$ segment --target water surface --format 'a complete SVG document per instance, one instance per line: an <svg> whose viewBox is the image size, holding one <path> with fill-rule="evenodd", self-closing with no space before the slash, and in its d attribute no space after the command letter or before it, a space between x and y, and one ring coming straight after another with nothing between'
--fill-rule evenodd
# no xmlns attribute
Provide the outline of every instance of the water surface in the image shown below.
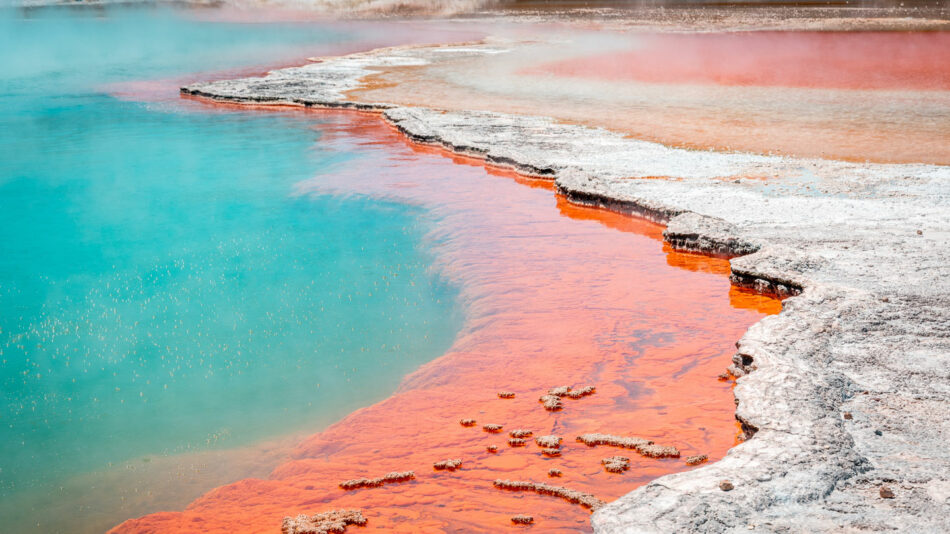
<svg viewBox="0 0 950 534"><path fill-rule="evenodd" d="M68 531L101 531L124 518L101 512L143 488L123 488L115 473L162 468L187 472L189 487L178 499L191 498L215 484L253 473L219 472L203 487L194 474L210 468L206 451L225 450L300 431L313 430L390 393L405 373L446 350L461 323L454 291L430 267L432 241L423 241L432 224L420 208L363 197L295 194L295 184L352 163L359 153L324 146L312 119L245 113L211 113L175 104L133 102L110 95L112 84L188 75L202 70L252 66L359 44L363 34L311 24L245 24L208 22L183 11L144 8L64 9L0 12L0 45L6 50L0 63L0 361L0 531L17 532L39 524L55 532L68 517ZM90 490L106 501L68 505ZM157 508L141 496L130 516ZM166 493L174 493L175 482L152 472Z"/></svg>
<svg viewBox="0 0 950 534"><path fill-rule="evenodd" d="M660 476L693 468L684 463L685 455L706 454L715 462L738 441L732 381L717 378L731 362L736 340L760 317L781 310L780 302L729 286L729 261L672 251L662 241L662 226L602 210L576 206L555 195L551 181L529 179L480 165L478 161L413 144L374 115L322 110L296 112L271 108L260 112L319 119L323 142L366 156L339 170L299 184L301 195L356 194L422 206L435 222L437 266L459 289L468 311L465 325L449 352L411 373L396 393L301 441L293 456L264 479L248 478L209 492L180 512L149 515L119 524L114 533L226 533L235 530L262 532L279 530L283 517L358 507L368 519L365 529L383 532L503 532L515 528L510 517L526 513L535 517L535 528L548 532L590 531L590 510L553 497L495 489L494 479L527 480L565 486L610 501ZM684 458L652 459L631 451L582 445L574 437L589 432L645 437L680 449ZM564 437L561 456L549 458L531 441L520 448L508 446L508 430L529 429L537 436L552 434ZM547 412L537 400L549 387L596 385L596 394L580 399L565 399L563 411ZM414 481L349 491L338 487L342 481L414 470ZM606 473L600 460L619 454L630 458L630 470L623 474ZM432 463L452 458L462 459L460 471L435 471ZM487 422L504 426L502 433L489 434L479 427ZM561 468L563 477L548 478L548 469ZM463 418L475 418L477 426L461 427ZM499 399L500 391L515 392L515 398Z"/></svg>

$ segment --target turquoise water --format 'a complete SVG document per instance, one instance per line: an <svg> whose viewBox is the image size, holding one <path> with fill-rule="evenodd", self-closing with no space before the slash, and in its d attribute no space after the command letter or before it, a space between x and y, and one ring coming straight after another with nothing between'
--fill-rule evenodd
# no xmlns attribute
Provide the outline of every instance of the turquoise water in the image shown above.
<svg viewBox="0 0 950 534"><path fill-rule="evenodd" d="M311 118L255 113L211 113L170 104L149 104L118 99L101 89L105 83L158 78L262 62L359 38L316 26L200 22L178 11L118 8L87 10L0 11L0 211L0 498L56 485L72 475L103 469L131 458L243 445L269 436L318 427L393 391L402 375L447 349L460 325L454 292L427 269L431 259L422 241L428 224L420 209L368 199L293 195L294 186L361 156L323 148Z"/></svg>

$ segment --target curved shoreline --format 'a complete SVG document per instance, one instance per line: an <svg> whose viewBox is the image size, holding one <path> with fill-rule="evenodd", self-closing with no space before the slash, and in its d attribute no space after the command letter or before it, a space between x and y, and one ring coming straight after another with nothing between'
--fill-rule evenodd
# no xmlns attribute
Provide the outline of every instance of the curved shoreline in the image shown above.
<svg viewBox="0 0 950 534"><path fill-rule="evenodd" d="M609 504L593 516L592 524L598 532L644 531L819 530L854 528L881 530L904 527L936 532L950 527L944 511L950 496L950 463L942 453L945 434L950 363L950 307L945 227L950 223L950 169L939 166L866 164L677 150L633 140L618 140L608 131L559 124L542 118L482 112L451 112L350 101L343 95L374 67L427 60L420 48L357 55L274 72L263 78L199 84L181 89L183 93L227 102L379 110L385 119L410 138L522 172L555 179L556 187L571 201L643 216L668 225L663 237L675 248L732 256L732 280L738 284L792 296L781 314L758 322L739 341L732 371L736 376L737 417L751 439L729 451L725 459L697 470L662 477ZM780 196L744 177L745 173L763 168L785 176ZM822 196L806 192L803 166L828 183ZM885 483L895 490L896 499L882 499L877 490ZM722 478L734 482L734 491L718 489ZM681 176L683 181L647 179L651 176ZM614 156L618 146L630 153L628 158ZM658 165L678 172L651 172Z"/></svg>
<svg viewBox="0 0 950 534"><path fill-rule="evenodd" d="M372 144L362 166L322 176L298 186L297 193L372 195L423 206L438 223L432 237L438 241L437 269L462 288L462 301L472 305L471 327L452 351L411 373L394 396L357 412L301 444L293 458L262 480L242 480L208 493L180 512L155 514L123 523L115 532L228 531L239 516L244 531L268 531L284 516L343 506L365 508L371 529L418 531L434 525L446 530L465 525L477 531L494 531L527 506L545 527L589 530L589 512L542 497L515 498L502 495L490 482L508 472L544 479L552 462L563 469L564 486L611 500L662 474L692 468L682 460L636 457L624 477L599 468L606 450L573 443L571 436L601 430L646 435L660 443L674 445L686 455L705 453L717 460L736 443L732 383L715 379L732 356L732 342L764 313L776 313L776 301L728 286L728 261L675 252L662 245L660 226L642 220L573 205L554 195L552 182L526 179L438 149L412 143L373 114L326 112L308 115L318 122L326 149ZM459 425L459 418L471 416L480 421L533 430L537 434L565 432L564 454L555 459L542 455L533 442L513 450L503 434L495 435ZM565 399L563 412L548 412L537 402L539 392L563 381L597 386L597 394L581 400ZM414 469L418 480L365 492L341 492L334 482ZM432 461L459 457L464 465L456 474L428 472ZM498 399L499 391L517 392L516 399ZM500 439L496 453L484 447ZM482 201L493 193L500 196L490 204Z"/></svg>

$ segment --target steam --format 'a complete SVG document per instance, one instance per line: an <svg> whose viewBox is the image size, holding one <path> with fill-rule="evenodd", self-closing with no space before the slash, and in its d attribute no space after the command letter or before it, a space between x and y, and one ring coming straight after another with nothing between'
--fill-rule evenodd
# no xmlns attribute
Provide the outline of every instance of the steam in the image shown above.
<svg viewBox="0 0 950 534"><path fill-rule="evenodd" d="M362 17L385 16L449 16L475 12L498 4L499 0L185 0L185 5L204 6L231 7L247 9L273 8L305 11L343 17L350 16ZM136 3L141 4L161 4L170 2L160 0L0 0L0 8L10 2L15 6L24 7L36 7L52 5L99 5Z"/></svg>
<svg viewBox="0 0 950 534"><path fill-rule="evenodd" d="M302 7L309 7L337 14L382 15L434 15L443 16L474 12L493 4L493 0L287 0Z"/></svg>

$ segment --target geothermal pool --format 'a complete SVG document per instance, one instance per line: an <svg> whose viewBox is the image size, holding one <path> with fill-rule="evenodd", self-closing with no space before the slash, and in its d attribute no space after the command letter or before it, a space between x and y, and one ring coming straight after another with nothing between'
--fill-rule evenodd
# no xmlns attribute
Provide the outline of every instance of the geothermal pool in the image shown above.
<svg viewBox="0 0 950 534"><path fill-rule="evenodd" d="M7 51L0 60L0 251L0 513L3 532L22 532L38 524L56 530L101 532L122 519L169 505L182 506L211 486L268 469L274 452L239 461L207 455L320 427L390 393L405 374L447 350L462 323L456 290L432 269L431 246L423 242L431 226L418 207L365 197L295 195L295 184L363 157L355 151L321 147L319 119L244 113L208 114L158 102L132 102L110 94L113 84L297 58L365 40L358 30L333 30L317 25L251 25L202 22L186 13L165 10L92 8L85 10L1 11L0 43ZM161 507L139 508L150 492Z"/></svg>
<svg viewBox="0 0 950 534"><path fill-rule="evenodd" d="M777 301L729 287L727 260L674 252L663 246L658 225L591 208L572 206L554 194L551 182L528 179L431 148L411 144L375 116L351 112L292 112L273 108L267 112L320 119L321 143L366 154L357 163L297 184L299 195L360 195L416 206L435 222L432 238L437 268L459 292L468 320L450 351L407 376L397 394L357 412L301 443L267 480L244 480L207 494L181 513L156 514L122 524L115 532L191 531L226 532L237 523L251 532L273 529L284 516L343 508L361 508L370 520L367 529L404 532L447 531L493 532L511 526L510 516L531 513L540 529L589 530L589 510L551 497L502 491L491 486L495 478L540 481L584 491L609 501L658 476L690 468L683 462L687 455L708 454L715 461L738 441L731 384L717 379L734 352L734 342L752 322L781 308ZM612 448L590 448L573 440L589 431L642 436L679 448L683 458L652 459ZM578 400L565 399L563 411L547 412L538 401L539 395L558 385L596 386L596 393ZM530 429L535 437L553 434L565 437L560 457L546 457L530 438L526 447L509 447L508 430ZM338 487L340 481L413 469L415 481L350 491ZM621 475L604 472L600 459L617 454L631 457L631 470ZM434 461L461 458L463 467L456 472L433 471ZM483 424L504 425L500 434L484 433ZM550 480L546 472L554 466L564 473ZM462 418L476 419L474 428L459 425ZM514 399L499 399L500 391L515 392Z"/></svg>
<svg viewBox="0 0 950 534"><path fill-rule="evenodd" d="M650 459L631 453L631 469L622 475L605 473L600 460L618 451L575 444L574 435L587 432L639 435L715 460L737 441L731 383L716 380L730 361L734 342L756 320L781 308L777 301L729 287L727 261L666 250L657 225L564 202L550 185L407 142L372 114L243 109L177 99L178 81L252 72L318 55L417 39L406 27L387 28L387 38L361 27L295 23L242 24L175 10L111 9L4 11L0 20L0 43L20 53L4 55L0 116L0 472L0 510L6 531L96 532L140 515L117 528L119 532L276 530L283 516L346 507L364 508L371 529L493 531L510 525L510 515L530 512L544 528L587 529L589 510L548 497L499 491L490 484L497 477L563 484L609 501L660 475L690 468L680 459ZM519 427L566 438L560 458L542 457L537 446L508 448L506 432ZM348 492L337 487L342 480L410 469L417 473L414 482ZM547 413L536 400L549 387L596 385L596 393ZM464 460L460 471L434 473L431 464L451 457ZM499 436L480 431L485 422L505 425ZM555 465L565 474L549 481L545 473ZM467 416L479 421L473 429L458 425ZM498 399L501 389L515 392L515 399Z"/></svg>

